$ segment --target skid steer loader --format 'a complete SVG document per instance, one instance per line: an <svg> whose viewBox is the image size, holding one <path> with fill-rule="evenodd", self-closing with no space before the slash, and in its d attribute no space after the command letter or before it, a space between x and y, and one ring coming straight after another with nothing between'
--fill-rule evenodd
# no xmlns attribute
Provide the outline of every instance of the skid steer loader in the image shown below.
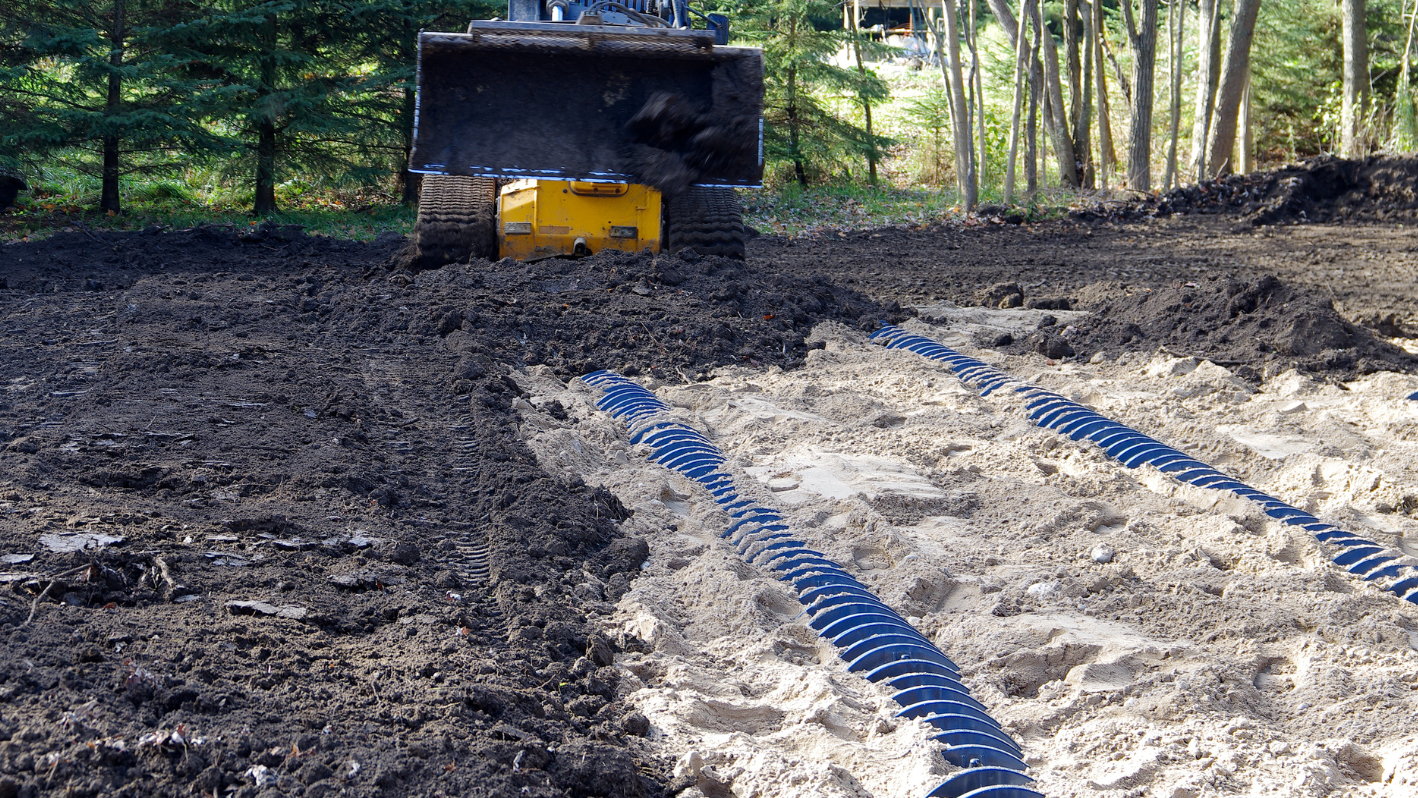
<svg viewBox="0 0 1418 798"><path fill-rule="evenodd" d="M744 230L735 188L761 188L763 73L761 50L727 46L729 23L722 15L697 13L683 0L510 0L508 21L473 21L465 33L420 33L414 142L409 170L423 175L419 209L412 242L414 261L422 269L475 258L531 260L615 250L632 252L692 249L704 254L744 257Z"/></svg>

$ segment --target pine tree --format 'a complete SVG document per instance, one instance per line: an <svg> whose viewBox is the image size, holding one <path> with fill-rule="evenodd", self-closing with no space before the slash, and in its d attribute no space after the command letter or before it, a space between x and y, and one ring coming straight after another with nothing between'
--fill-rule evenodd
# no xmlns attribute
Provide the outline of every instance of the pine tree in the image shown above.
<svg viewBox="0 0 1418 798"><path fill-rule="evenodd" d="M240 162L254 173L254 214L264 216L277 211L275 192L278 176L300 169L332 181L344 178L371 180L380 171L366 120L361 118L349 98L361 89L356 44L359 31L354 26L349 5L331 0L218 0L201 17L169 30L167 43L186 63L185 74L201 84L194 100L209 123L223 132L245 157Z"/></svg>
<svg viewBox="0 0 1418 798"><path fill-rule="evenodd" d="M364 114L385 158L393 162L399 178L401 198L406 203L417 202L419 188L418 175L406 171L413 142L415 101L415 77L418 52L418 34L421 30L442 31L462 31L470 20L490 18L506 11L506 4L487 0L365 0L351 8L351 23L357 31L359 52L373 67L372 73L362 76L356 112Z"/></svg>
<svg viewBox="0 0 1418 798"><path fill-rule="evenodd" d="M794 177L804 188L814 167L833 160L844 151L860 158L891 143L887 138L874 135L869 138L865 130L833 113L826 103L831 95L854 94L862 104L884 101L889 95L886 83L869 70L857 71L836 66L828 60L841 49L849 33L828 27L819 30L813 19L835 20L839 18L834 6L824 0L766 0L741 5L734 22L750 43L763 47L765 67L765 95L764 112L766 148L769 155L792 164Z"/></svg>
<svg viewBox="0 0 1418 798"><path fill-rule="evenodd" d="M191 121L186 102L189 87L175 77L177 61L158 44L159 33L194 12L191 6L179 0L113 0L91 3L80 0L12 0L0 6L0 117L0 146L14 158L35 162L46 157L61 157L81 172L101 174L100 210L121 211L119 178L126 174L170 168L179 149L199 149L215 145L216 139Z"/></svg>

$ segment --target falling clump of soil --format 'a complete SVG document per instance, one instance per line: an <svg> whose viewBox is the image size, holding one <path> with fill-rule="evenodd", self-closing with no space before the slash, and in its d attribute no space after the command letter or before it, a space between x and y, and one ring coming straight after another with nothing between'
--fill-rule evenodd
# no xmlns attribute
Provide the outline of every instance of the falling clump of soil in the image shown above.
<svg viewBox="0 0 1418 798"><path fill-rule="evenodd" d="M1087 318L1061 333L1079 356L1085 358L1097 352L1149 351L1161 348L1176 356L1199 356L1234 369L1242 378L1260 380L1268 366L1326 373L1341 381L1382 370L1401 372L1418 371L1418 358L1341 317L1328 299L1268 275L1252 280L1214 279L1134 292L1101 300Z"/></svg>

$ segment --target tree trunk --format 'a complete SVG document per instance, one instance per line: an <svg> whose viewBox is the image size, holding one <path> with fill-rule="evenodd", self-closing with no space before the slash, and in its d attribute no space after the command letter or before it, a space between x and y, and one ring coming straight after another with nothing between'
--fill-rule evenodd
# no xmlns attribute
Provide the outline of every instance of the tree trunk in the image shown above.
<svg viewBox="0 0 1418 798"><path fill-rule="evenodd" d="M262 57L260 63L260 82L257 95L264 101L257 104L259 109L257 156L255 183L254 213L258 216L266 216L276 212L277 208L274 195L275 165L277 154L277 131L274 111L265 99L274 92L277 78L275 64L269 57ZM276 26L274 18L268 18L268 31L273 39Z"/></svg>
<svg viewBox="0 0 1418 798"><path fill-rule="evenodd" d="M1243 91L1243 96L1239 111L1239 136L1237 144L1236 160L1240 174L1249 174L1254 169L1253 156L1253 143L1251 123L1251 90L1250 77L1248 73Z"/></svg>
<svg viewBox="0 0 1418 798"><path fill-rule="evenodd" d="M985 111L985 99L983 87L983 72L979 56L977 17L977 3L973 0L969 0L969 30L967 40L970 47L972 61L971 66L971 82L974 101L976 130L976 145L977 153L975 158L977 191L985 182L988 156L987 147Z"/></svg>
<svg viewBox="0 0 1418 798"><path fill-rule="evenodd" d="M1360 139L1360 128L1365 111L1369 82L1365 0L1342 0L1343 80L1343 91L1341 115L1341 154L1348 159L1362 157L1364 147Z"/></svg>
<svg viewBox="0 0 1418 798"><path fill-rule="evenodd" d="M418 203L421 184L421 175L408 170L413 142L413 131L416 97L415 89L407 86L403 92L402 104L400 116L403 158L400 174L401 200L405 205L413 205Z"/></svg>
<svg viewBox="0 0 1418 798"><path fill-rule="evenodd" d="M114 116L119 112L122 101L122 77L120 71L123 65L126 35L126 9L125 0L115 0L112 10L112 20L109 33L110 53L109 60L110 70L107 77L107 94L105 106L105 116ZM102 137L103 159L101 178L101 194L99 209L117 214L121 211L119 188L120 160L120 139L116 134Z"/></svg>
<svg viewBox="0 0 1418 798"><path fill-rule="evenodd" d="M1140 20L1134 20L1131 0L1122 0L1121 5L1123 9L1132 53L1132 93L1130 113L1127 183L1129 188L1139 191L1150 191L1150 143L1153 107L1158 8L1158 0L1140 0Z"/></svg>
<svg viewBox="0 0 1418 798"><path fill-rule="evenodd" d="M1012 110L1009 145L1003 201L1007 206L1013 202L1016 177L1016 166L1021 128L1021 115L1024 91L1025 64L1028 52L1022 29L1019 36L1015 37L1015 66L1013 75ZM1021 15L1021 23L1029 19L1027 7ZM1022 0L1027 4L1030 0Z"/></svg>
<svg viewBox="0 0 1418 798"><path fill-rule="evenodd" d="M876 140L874 136L871 105L865 94L861 93L859 97L863 109L867 142L867 155L869 174L869 183L874 186L878 184ZM844 4L844 11L850 18L851 24L850 29L853 39L853 48L859 76L865 79L866 73L862 56L858 14L860 10L860 0L854 0L853 2Z"/></svg>
<svg viewBox="0 0 1418 798"><path fill-rule="evenodd" d="M1186 6L1185 0L1171 0L1169 8L1169 17L1172 21L1172 30L1169 39L1170 82L1171 86L1169 112L1170 125L1166 166L1163 184L1164 190L1171 190L1175 185L1177 173L1177 151L1179 135L1179 119L1181 100L1181 76L1183 68L1184 50L1184 18Z"/></svg>
<svg viewBox="0 0 1418 798"><path fill-rule="evenodd" d="M1102 0L1090 0L1091 28L1093 57L1097 99L1097 114L1099 129L1099 166L1100 184L1104 190L1108 189L1116 157L1111 128L1110 107L1107 88L1102 45L1103 33Z"/></svg>
<svg viewBox="0 0 1418 798"><path fill-rule="evenodd" d="M1082 18L1082 72L1081 77L1083 97L1079 115L1075 122L1076 142L1076 152L1083 164L1081 179L1084 188L1093 189L1096 185L1096 169L1092 154L1092 118L1094 102L1093 53L1092 15L1091 4L1078 9Z"/></svg>
<svg viewBox="0 0 1418 798"><path fill-rule="evenodd" d="M952 112L957 181L961 194L963 206L967 212L973 209L977 201L972 135L966 100L964 76L960 59L958 14L955 5L956 0L941 0L945 21L944 39L949 61L950 95Z"/></svg>
<svg viewBox="0 0 1418 798"><path fill-rule="evenodd" d="M258 216L268 216L277 210L274 194L276 147L276 128L272 120L264 116L259 121L259 135L257 151L256 182L254 213Z"/></svg>
<svg viewBox="0 0 1418 798"><path fill-rule="evenodd" d="M799 149L800 145L800 122L797 115L796 92L796 67L788 67L788 96L787 113L789 132L789 142L793 160L795 177L802 188L808 188L808 183L804 163Z"/></svg>
<svg viewBox="0 0 1418 798"><path fill-rule="evenodd" d="M1411 55L1416 23L1418 25L1418 6L1409 16L1406 41L1401 60L1400 73L1395 92L1395 149L1400 152L1412 152L1418 144L1418 118L1416 118L1410 81ZM1403 5L1406 12L1406 0Z"/></svg>
<svg viewBox="0 0 1418 798"><path fill-rule="evenodd" d="M1028 120L1026 138L1026 201L1032 205L1037 199L1038 189L1037 131L1040 100L1043 90L1043 73L1041 68L1036 68L1030 72L1030 93L1027 116ZM1041 40L1041 23L1040 0L1025 0L1033 35L1033 40L1030 56L1031 63L1037 64L1042 47Z"/></svg>
<svg viewBox="0 0 1418 798"><path fill-rule="evenodd" d="M1059 76L1056 50L1051 36L1044 36L1042 45L1036 47L1031 62L1030 83L1037 83L1041 90L1040 101L1043 112L1042 116L1046 134L1058 140L1061 127L1063 137L1068 137L1066 115L1061 106L1062 91L1058 84ZM1018 23L1006 0L987 0L992 11L1011 42L1017 38ZM1071 138L1068 145L1068 162L1073 165L1065 173L1075 181L1067 184L1076 188L1076 166L1072 152ZM1056 95L1061 105L1055 107L1057 115L1049 112L1049 98ZM1048 66L1050 53L1054 56L1052 72Z"/></svg>
<svg viewBox="0 0 1418 798"><path fill-rule="evenodd" d="M1072 145L1075 157L1079 164L1077 171L1080 185L1091 186L1091 144L1088 139L1088 123L1086 119L1085 103L1088 92L1086 69L1079 45L1083 37L1079 0L1064 0L1063 28L1065 43L1065 60L1069 86L1068 122L1072 135Z"/></svg>
<svg viewBox="0 0 1418 798"><path fill-rule="evenodd" d="M1236 138L1239 110L1249 69L1250 50L1261 0L1235 0L1229 41L1220 79L1210 133L1207 142L1206 175L1216 177L1232 172L1234 167L1231 157Z"/></svg>
<svg viewBox="0 0 1418 798"><path fill-rule="evenodd" d="M1057 49L1051 34L1043 37L1042 56L1048 93L1045 104L1052 121L1051 137L1059 167L1061 185L1073 188L1079 187L1078 163L1073 146L1072 134L1069 128L1067 108L1064 104Z"/></svg>
<svg viewBox="0 0 1418 798"><path fill-rule="evenodd" d="M1192 137L1191 169L1197 181L1205 180L1207 173L1207 142L1214 110L1215 97L1220 75L1220 33L1218 0L1199 0L1199 10L1197 40L1198 58L1194 122Z"/></svg>

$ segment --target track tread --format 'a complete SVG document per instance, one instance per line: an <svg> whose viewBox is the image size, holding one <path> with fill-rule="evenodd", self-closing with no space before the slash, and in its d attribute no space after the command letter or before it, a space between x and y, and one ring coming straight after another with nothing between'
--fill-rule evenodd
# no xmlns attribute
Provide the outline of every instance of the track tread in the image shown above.
<svg viewBox="0 0 1418 798"><path fill-rule="evenodd" d="M666 232L670 251L675 252L690 249L701 255L711 255L745 259L745 232L742 220L742 210L736 193L730 188L691 187L678 195L666 198Z"/></svg>
<svg viewBox="0 0 1418 798"><path fill-rule="evenodd" d="M496 258L497 231L496 226L496 181L490 178L444 175L425 175L422 181L419 209L413 236L416 265L424 269L438 268L451 263L461 263L473 258Z"/></svg>

